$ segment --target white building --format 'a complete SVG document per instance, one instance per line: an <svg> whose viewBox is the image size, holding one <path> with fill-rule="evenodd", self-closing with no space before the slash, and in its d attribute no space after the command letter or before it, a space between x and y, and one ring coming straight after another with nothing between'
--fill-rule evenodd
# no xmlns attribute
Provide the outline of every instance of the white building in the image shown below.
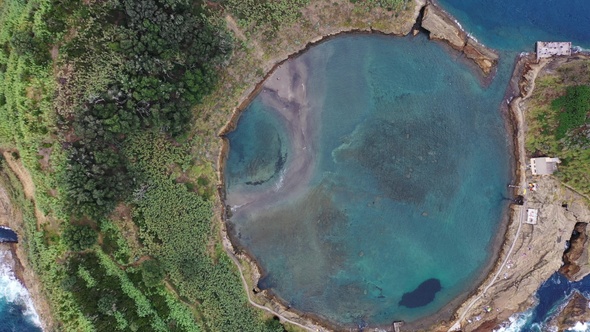
<svg viewBox="0 0 590 332"><path fill-rule="evenodd" d="M571 51L572 43L570 42L547 42L537 41L536 46L536 56L538 62L542 58L549 58L553 56L558 56L562 55L567 56L571 55Z"/></svg>
<svg viewBox="0 0 590 332"><path fill-rule="evenodd" d="M531 170L533 175L551 175L557 170L557 166L561 161L557 158L541 157L543 158L530 158Z"/></svg>
<svg viewBox="0 0 590 332"><path fill-rule="evenodd" d="M526 222L527 224L531 224L533 225L537 223L538 215L538 209L527 209L527 217Z"/></svg>

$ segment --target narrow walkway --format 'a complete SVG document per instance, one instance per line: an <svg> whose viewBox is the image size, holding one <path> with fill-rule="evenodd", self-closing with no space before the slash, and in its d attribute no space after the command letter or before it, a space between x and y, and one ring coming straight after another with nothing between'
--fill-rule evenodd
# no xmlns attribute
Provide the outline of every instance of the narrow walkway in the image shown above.
<svg viewBox="0 0 590 332"><path fill-rule="evenodd" d="M498 269L496 273L490 282L476 298L472 300L472 301L463 312L459 318L455 323L449 330L449 332L453 331L457 331L461 330L461 322L465 317L474 304L482 298L486 293L490 287L494 284L510 257L520 234L522 224L526 215L526 204L521 206L521 209L519 214L517 231L511 245L505 258L502 264Z"/></svg>
<svg viewBox="0 0 590 332"><path fill-rule="evenodd" d="M265 311L280 318L281 321L284 321L297 326L311 332L324 331L322 330L315 330L309 327L289 319L269 308L261 305L255 302L251 299L251 295L250 293L248 284L243 274L241 266L237 258L226 248L224 248L228 255L236 265L237 267L247 295L248 301L250 304L257 308Z"/></svg>
<svg viewBox="0 0 590 332"><path fill-rule="evenodd" d="M36 203L35 196L35 186L29 171L25 168L21 161L16 159L12 155L12 151L4 150L6 151L2 151L2 155L9 167L12 171L17 177L22 184L25 197L33 203L34 209L35 214L37 222L37 229L38 231L42 229L42 225L46 223L47 219L43 212L38 208Z"/></svg>

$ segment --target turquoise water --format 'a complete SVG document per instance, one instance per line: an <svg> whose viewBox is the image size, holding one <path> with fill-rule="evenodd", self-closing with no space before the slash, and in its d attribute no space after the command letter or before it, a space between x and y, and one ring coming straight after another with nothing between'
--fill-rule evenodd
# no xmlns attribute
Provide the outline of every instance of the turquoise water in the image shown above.
<svg viewBox="0 0 590 332"><path fill-rule="evenodd" d="M449 55L445 47L429 41L422 35L412 38L398 38L370 35L340 36L314 47L291 62L293 67L305 68L296 75L306 91L304 101L280 104L272 91L264 90L245 111L235 131L229 135L230 151L226 172L228 203L233 207L230 228L238 243L253 255L266 273L259 286L272 291L295 309L314 313L341 325L386 325L397 319L412 321L433 314L456 297L470 290L491 255L491 243L507 206L506 186L511 180L509 163L510 153L503 119L499 111L512 61L502 61L497 80L485 88L469 66ZM306 119L307 127L299 127L284 114L292 106L291 113ZM284 143L302 130L308 132L306 144ZM295 166L301 158L306 158L305 167Z"/></svg>

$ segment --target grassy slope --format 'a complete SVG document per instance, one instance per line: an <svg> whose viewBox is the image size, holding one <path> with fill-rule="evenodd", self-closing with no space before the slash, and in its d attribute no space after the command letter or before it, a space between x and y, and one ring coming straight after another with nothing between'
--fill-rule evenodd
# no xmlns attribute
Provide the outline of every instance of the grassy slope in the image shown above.
<svg viewBox="0 0 590 332"><path fill-rule="evenodd" d="M590 194L590 138L584 138L590 131L590 120L587 116L584 125L574 128L570 128L565 138L556 139L556 131L559 126L558 112L565 112L562 108L552 107L552 103L557 99L565 95L568 87L579 85L590 85L590 59L585 58L571 61L560 65L553 70L547 71L535 80L535 89L531 97L528 101L528 110L526 114L528 129L526 141L526 148L530 154L539 156L546 155L559 157L562 162L556 175L560 180L587 195Z"/></svg>

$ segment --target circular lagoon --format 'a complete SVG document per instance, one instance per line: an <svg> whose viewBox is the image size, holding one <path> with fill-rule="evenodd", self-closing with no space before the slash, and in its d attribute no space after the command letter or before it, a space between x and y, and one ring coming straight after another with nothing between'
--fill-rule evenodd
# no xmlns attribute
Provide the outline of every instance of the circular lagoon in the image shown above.
<svg viewBox="0 0 590 332"><path fill-rule="evenodd" d="M346 35L316 45L301 55L282 64L266 81L263 88L242 114L236 129L228 135L230 149L225 170L226 202L231 208L228 229L236 246L249 253L262 269L263 275L258 286L273 293L289 306L341 326L369 326L388 325L395 320L415 322L439 312L450 313L445 307L474 289L493 257L493 246L507 207L507 185L511 179L511 151L500 106L512 65L501 62L496 79L485 87L472 68L441 44L429 41L422 35L404 38L370 35Z"/></svg>

